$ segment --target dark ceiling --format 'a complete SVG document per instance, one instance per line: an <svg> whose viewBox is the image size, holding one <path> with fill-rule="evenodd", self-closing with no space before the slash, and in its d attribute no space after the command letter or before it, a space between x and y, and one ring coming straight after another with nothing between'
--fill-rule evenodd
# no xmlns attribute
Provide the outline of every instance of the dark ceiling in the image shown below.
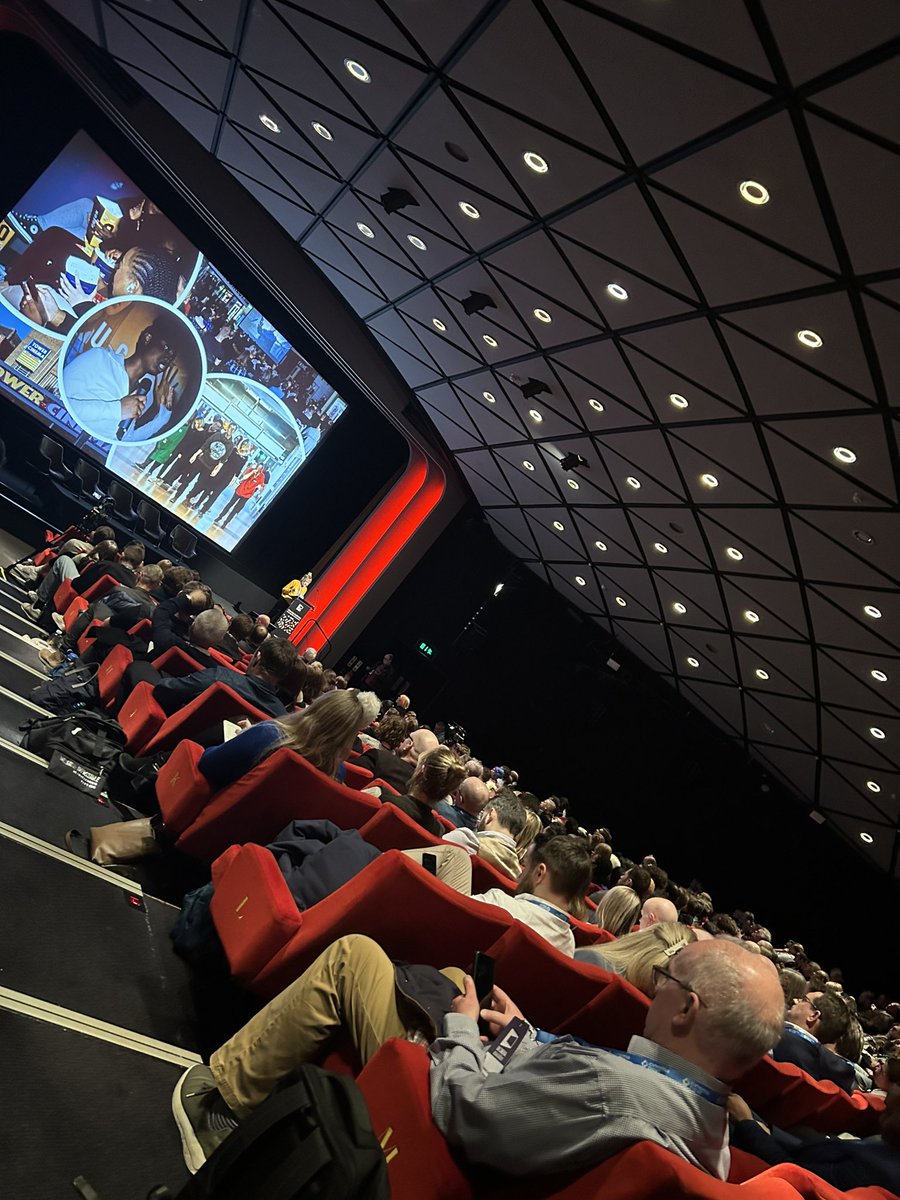
<svg viewBox="0 0 900 1200"><path fill-rule="evenodd" d="M56 8L101 44L257 197L339 288L402 372L453 454L498 537L537 573L652 666L887 871L898 872L900 703L897 388L900 383L900 9L895 0L491 0L335 0L316 6L270 0L54 0ZM392 187L416 201L390 216L379 199ZM460 302L480 292L492 305L468 317ZM587 460L566 472L559 465L566 454Z"/></svg>

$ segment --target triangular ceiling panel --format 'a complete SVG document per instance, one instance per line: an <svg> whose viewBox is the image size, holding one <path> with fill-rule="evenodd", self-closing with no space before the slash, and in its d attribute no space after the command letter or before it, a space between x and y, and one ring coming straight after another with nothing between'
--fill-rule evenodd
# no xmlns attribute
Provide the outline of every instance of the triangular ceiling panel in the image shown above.
<svg viewBox="0 0 900 1200"><path fill-rule="evenodd" d="M692 495L696 501L717 504L757 504L772 500L774 489L770 472L760 449L755 429L748 423L726 424L719 422L712 426L679 427L671 431L668 443L677 459Z"/></svg>
<svg viewBox="0 0 900 1200"><path fill-rule="evenodd" d="M808 645L801 642L784 639L776 640L760 636L748 637L736 636L735 641L743 686L750 691L758 692L763 699L766 694L782 694L813 700L816 690L813 657Z"/></svg>
<svg viewBox="0 0 900 1200"><path fill-rule="evenodd" d="M678 322L628 334L623 345L640 350L640 356L628 355L638 373L643 376L646 359L655 361L663 370L671 370L675 376L674 380L662 379L659 394L652 399L667 398L673 392L683 393L691 406L694 401L693 388L702 389L730 405L733 413L744 413L745 406L737 381L713 329L706 319L699 317L693 320Z"/></svg>
<svg viewBox="0 0 900 1200"><path fill-rule="evenodd" d="M739 574L794 574L795 567L782 515L774 509L716 507L701 515L712 557L721 572Z"/></svg>

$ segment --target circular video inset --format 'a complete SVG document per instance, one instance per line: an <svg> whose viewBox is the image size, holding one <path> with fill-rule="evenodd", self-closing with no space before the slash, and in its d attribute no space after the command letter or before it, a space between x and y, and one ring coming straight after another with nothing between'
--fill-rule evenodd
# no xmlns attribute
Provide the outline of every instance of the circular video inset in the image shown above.
<svg viewBox="0 0 900 1200"><path fill-rule="evenodd" d="M111 300L97 306L76 324L63 349L59 383L60 396L71 417L89 434L111 445L148 442L169 434L187 420L198 399L205 377L205 357L198 335L184 315L162 301L144 298L131 301Z"/></svg>

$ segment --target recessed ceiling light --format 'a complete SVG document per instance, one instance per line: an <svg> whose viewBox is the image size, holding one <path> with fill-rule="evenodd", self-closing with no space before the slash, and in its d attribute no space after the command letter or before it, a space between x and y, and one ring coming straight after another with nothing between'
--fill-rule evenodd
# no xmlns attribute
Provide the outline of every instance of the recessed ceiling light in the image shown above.
<svg viewBox="0 0 900 1200"><path fill-rule="evenodd" d="M439 331L442 332L446 331L446 326L441 320L437 318L433 318L432 321L433 326Z"/></svg>
<svg viewBox="0 0 900 1200"><path fill-rule="evenodd" d="M681 615L686 614L687 610L686 606L681 602L674 602L672 605L672 609L676 614Z"/></svg>
<svg viewBox="0 0 900 1200"><path fill-rule="evenodd" d="M564 530L564 526L563 523L555 519L552 524L553 524L553 528L560 532Z"/></svg>
<svg viewBox="0 0 900 1200"><path fill-rule="evenodd" d="M586 580L582 576L578 575L575 578L575 582L580 586L586 586Z"/></svg>
<svg viewBox="0 0 900 1200"><path fill-rule="evenodd" d="M853 534L854 538L864 544L870 545L874 544L875 540L872 535L865 531L856 529L858 530L853 530Z"/></svg>
<svg viewBox="0 0 900 1200"><path fill-rule="evenodd" d="M588 403L595 411L600 412L604 412L604 405L600 401L595 398L589 398Z"/></svg>
<svg viewBox="0 0 900 1200"><path fill-rule="evenodd" d="M425 251L427 248L426 244L422 239L415 235L407 235L407 239L413 247L421 251Z"/></svg>
<svg viewBox="0 0 900 1200"><path fill-rule="evenodd" d="M742 561L744 556L740 550L732 546L727 547L725 552L728 557L737 562Z"/></svg>
<svg viewBox="0 0 900 1200"><path fill-rule="evenodd" d="M524 152L523 158L526 165L534 172L540 174L547 173L549 169L549 163L541 156L533 151Z"/></svg>
<svg viewBox="0 0 900 1200"><path fill-rule="evenodd" d="M275 120L264 113L259 114L259 119L263 126L274 133L280 133L280 127Z"/></svg>
<svg viewBox="0 0 900 1200"><path fill-rule="evenodd" d="M682 394L673 393L669 395L669 402L675 407L681 409L685 409L689 406L689 402Z"/></svg>
<svg viewBox="0 0 900 1200"><path fill-rule="evenodd" d="M873 605L865 605L863 609L864 613L871 618L878 619L882 617L882 611Z"/></svg>
<svg viewBox="0 0 900 1200"><path fill-rule="evenodd" d="M479 219L481 214L478 209L470 203L465 201L460 201L458 206L463 214L472 219Z"/></svg>
<svg viewBox="0 0 900 1200"><path fill-rule="evenodd" d="M611 283L607 285L606 292L613 298L620 301L624 301L628 299L628 293L624 287L617 283Z"/></svg>
<svg viewBox="0 0 900 1200"><path fill-rule="evenodd" d="M752 610L744 610L743 615L744 619L750 623L754 624L759 622L760 618L758 614Z"/></svg>
<svg viewBox="0 0 900 1200"><path fill-rule="evenodd" d="M327 141L333 141L333 135L322 123L313 121L312 124L312 128L317 135Z"/></svg>
<svg viewBox="0 0 900 1200"><path fill-rule="evenodd" d="M632 488L636 490L640 489L641 485L640 481L636 477L630 476L625 478L625 483Z"/></svg>
<svg viewBox="0 0 900 1200"><path fill-rule="evenodd" d="M372 240L375 236L374 231L367 225L361 222L357 222L357 228L362 235Z"/></svg>
<svg viewBox="0 0 900 1200"><path fill-rule="evenodd" d="M700 664L698 659L692 656L686 658L686 662L688 666L694 668L698 668Z"/></svg>
<svg viewBox="0 0 900 1200"><path fill-rule="evenodd" d="M542 414L536 409L529 410L529 415L533 422L537 423L541 423L543 420Z"/></svg>
<svg viewBox="0 0 900 1200"><path fill-rule="evenodd" d="M365 83L371 82L371 76L367 69L357 61L350 59L344 59L344 65L347 70L358 82Z"/></svg>
<svg viewBox="0 0 900 1200"><path fill-rule="evenodd" d="M861 831L859 834L860 839L867 844L871 844L875 841L872 835L865 831Z"/></svg>
<svg viewBox="0 0 900 1200"><path fill-rule="evenodd" d="M488 391L483 391L483 397L487 402L492 403L496 403L496 399L494 395Z"/></svg>
<svg viewBox="0 0 900 1200"><path fill-rule="evenodd" d="M871 677L879 682L888 682L888 675L883 671L878 669L872 669L870 672Z"/></svg>
<svg viewBox="0 0 900 1200"><path fill-rule="evenodd" d="M755 674L758 679L765 681L769 679L769 675L763 668L758 668L755 670Z"/></svg>
<svg viewBox="0 0 900 1200"><path fill-rule="evenodd" d="M719 481L714 475L707 473L700 475L700 481L703 486L711 489L719 486Z"/></svg>
<svg viewBox="0 0 900 1200"><path fill-rule="evenodd" d="M774 734L775 730L773 726L767 723L763 723L763 730L769 734Z"/></svg>
<svg viewBox="0 0 900 1200"><path fill-rule="evenodd" d="M658 541L653 543L653 547L659 554L664 554L668 553L668 548L662 543Z"/></svg>
<svg viewBox="0 0 900 1200"><path fill-rule="evenodd" d="M763 205L767 203L770 198L768 190L761 184L755 181L749 180L740 183L739 190L742 197L748 202L755 205Z"/></svg>
<svg viewBox="0 0 900 1200"><path fill-rule="evenodd" d="M533 311L533 315L540 321L548 324L552 322L552 317L546 310L539 308L535 308Z"/></svg>
<svg viewBox="0 0 900 1200"><path fill-rule="evenodd" d="M528 460L523 460L523 465L527 470L531 471L535 471L535 465Z"/></svg>
<svg viewBox="0 0 900 1200"><path fill-rule="evenodd" d="M567 478L566 482L569 487L573 490L579 490L580 485L579 485L578 481L572 478Z"/></svg>
<svg viewBox="0 0 900 1200"><path fill-rule="evenodd" d="M823 345L823 340L819 334L812 330L806 329L798 331L796 335L801 344L809 348L819 348Z"/></svg>
<svg viewBox="0 0 900 1200"><path fill-rule="evenodd" d="M597 549L602 552L606 552L608 548L604 542L597 540L594 544Z"/></svg>
<svg viewBox="0 0 900 1200"><path fill-rule="evenodd" d="M848 464L853 464L856 460L856 454L851 450L845 447L837 446L832 451L834 458L843 463Z"/></svg>
<svg viewBox="0 0 900 1200"><path fill-rule="evenodd" d="M615 603L619 606L623 608L627 606L627 602L624 598L620 596L615 596Z"/></svg>
<svg viewBox="0 0 900 1200"><path fill-rule="evenodd" d="M876 793L880 793L881 789L880 785L876 781L872 780L866 780L866 786L871 792Z"/></svg>
<svg viewBox="0 0 900 1200"><path fill-rule="evenodd" d="M885 732L878 727L869 727L869 732L874 739L878 740L884 740L886 736Z"/></svg>
<svg viewBox="0 0 900 1200"><path fill-rule="evenodd" d="M490 335L485 334L481 336L483 340L490 348L496 348L498 344L497 340Z"/></svg>

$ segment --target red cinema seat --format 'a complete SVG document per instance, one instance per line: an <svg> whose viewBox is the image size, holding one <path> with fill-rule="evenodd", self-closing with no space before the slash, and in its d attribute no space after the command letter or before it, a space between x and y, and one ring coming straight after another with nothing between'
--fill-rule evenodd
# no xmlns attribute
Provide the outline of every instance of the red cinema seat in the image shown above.
<svg viewBox="0 0 900 1200"><path fill-rule="evenodd" d="M497 887L513 896L516 890L516 882L493 866L492 864L476 855L472 857L472 894L479 894Z"/></svg>
<svg viewBox="0 0 900 1200"><path fill-rule="evenodd" d="M439 846L443 844L441 839L427 831L404 812L388 801L377 805L374 813L359 831L363 839L380 850L396 849L401 850L419 848L426 846Z"/></svg>
<svg viewBox="0 0 900 1200"><path fill-rule="evenodd" d="M448 887L397 850L385 852L340 889L299 915L300 927L252 980L242 980L256 993L271 998L301 974L320 953L337 938L354 932L373 938L391 958L417 963L468 968L476 950L493 945L513 921L505 912L463 896ZM245 961L252 951L245 949L246 934L234 906L218 900L218 884L212 903L212 915L230 963ZM242 880L243 896L259 895L259 908L262 913L274 886L270 873L260 877L257 894ZM276 909L276 922L285 909L281 903ZM254 938L262 936L254 927ZM236 868L237 858L227 871Z"/></svg>
<svg viewBox="0 0 900 1200"><path fill-rule="evenodd" d="M157 731L144 745L141 754L148 755L172 748L182 739L202 732L226 719L233 720L248 718L254 723L271 719L269 714L256 707L225 684L218 680L175 713L167 717Z"/></svg>
<svg viewBox="0 0 900 1200"><path fill-rule="evenodd" d="M588 922L572 917L571 924L577 947L582 947L611 942L617 939L608 931Z"/></svg>
<svg viewBox="0 0 900 1200"><path fill-rule="evenodd" d="M201 671L205 667L178 646L173 645L156 656L152 661L154 666L163 674L169 676L181 677Z"/></svg>
<svg viewBox="0 0 900 1200"><path fill-rule="evenodd" d="M92 644L96 635L96 630L104 624L100 619L95 618L91 620L89 624L77 640L77 647L79 655L83 655Z"/></svg>
<svg viewBox="0 0 900 1200"><path fill-rule="evenodd" d="M53 602L56 613L64 614L77 595L74 589L71 579L65 579L59 585L55 591L53 597Z"/></svg>
<svg viewBox="0 0 900 1200"><path fill-rule="evenodd" d="M69 632L76 621L89 607L87 600L80 596L76 596L65 610L64 615L64 625L66 632Z"/></svg>
<svg viewBox="0 0 900 1200"><path fill-rule="evenodd" d="M236 669L234 661L226 655L214 647L210 647L208 651L210 657L220 664L231 669Z"/></svg>
<svg viewBox="0 0 900 1200"><path fill-rule="evenodd" d="M432 1120L429 1095L429 1057L424 1047L393 1038L385 1044L363 1069L357 1080L365 1100L374 1131L384 1149L392 1200L471 1200L475 1195L473 1185L461 1166L461 1157L452 1150Z"/></svg>
<svg viewBox="0 0 900 1200"><path fill-rule="evenodd" d="M108 575L104 575L97 580L88 588L83 593L83 597L89 604L101 597L119 585L119 581Z"/></svg>
<svg viewBox="0 0 900 1200"><path fill-rule="evenodd" d="M616 1049L626 1049L632 1036L642 1034L650 1001L646 996L620 976L610 974L607 985L581 1008L561 1020L551 1031L558 1034L569 1033L594 1045Z"/></svg>
<svg viewBox="0 0 900 1200"><path fill-rule="evenodd" d="M126 735L128 752L135 755L141 754L143 748L160 728L167 717L161 706L153 699L153 684L148 681L141 681L132 690L119 710L117 718Z"/></svg>
<svg viewBox="0 0 900 1200"><path fill-rule="evenodd" d="M107 709L111 708L115 700L119 686L126 670L133 660L133 653L126 645L116 645L109 652L100 667L97 675L99 686L100 700Z"/></svg>
<svg viewBox="0 0 900 1200"><path fill-rule="evenodd" d="M47 546L33 555L32 562L38 567L50 563L58 556L59 548L72 538L84 539L84 535L77 526L69 525L61 534L57 534L50 530L45 530L45 541L54 542L52 546Z"/></svg>
<svg viewBox="0 0 900 1200"><path fill-rule="evenodd" d="M301 928L303 918L272 853L263 847L252 844L232 847L212 865L214 891L211 907L212 917L224 945L232 976L249 986L280 950L284 948Z"/></svg>
<svg viewBox="0 0 900 1200"><path fill-rule="evenodd" d="M177 847L187 854L211 862L233 844L254 841L260 844L268 844L291 820L327 818L343 829L360 828L380 807L380 802L330 779L288 748L277 750L234 783L216 793L191 827L182 834Z"/></svg>
<svg viewBox="0 0 900 1200"><path fill-rule="evenodd" d="M373 773L365 768L356 766L351 761L344 762L345 777L344 781L347 786L358 790L370 785L374 779Z"/></svg>
<svg viewBox="0 0 900 1200"><path fill-rule="evenodd" d="M613 976L595 965L579 962L561 953L533 929L517 921L491 947L479 946L495 959L495 982L520 1006L526 1017L536 1027L553 1032L568 1016L576 1013L596 998L609 984Z"/></svg>
<svg viewBox="0 0 900 1200"><path fill-rule="evenodd" d="M149 643L152 632L152 621L148 618L143 618L128 630L129 635L137 638L145 643Z"/></svg>
<svg viewBox="0 0 900 1200"><path fill-rule="evenodd" d="M735 1090L770 1123L786 1129L801 1123L824 1133L848 1132L863 1138L877 1133L879 1118L885 1107L881 1098L860 1092L849 1094L830 1081L818 1081L793 1064L777 1061L768 1057L763 1059L733 1085Z"/></svg>
<svg viewBox="0 0 900 1200"><path fill-rule="evenodd" d="M155 786L156 796L164 824L169 834L178 835L192 823L211 797L212 791L209 782L199 769L199 760L205 748L185 738L176 747L158 772Z"/></svg>

